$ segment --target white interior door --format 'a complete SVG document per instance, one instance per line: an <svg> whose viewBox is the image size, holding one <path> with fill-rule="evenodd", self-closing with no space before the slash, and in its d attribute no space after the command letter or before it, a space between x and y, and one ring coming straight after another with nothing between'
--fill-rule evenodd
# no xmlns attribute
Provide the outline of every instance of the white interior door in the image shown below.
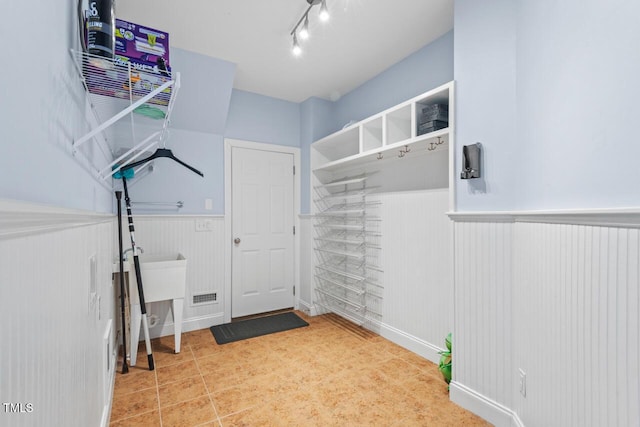
<svg viewBox="0 0 640 427"><path fill-rule="evenodd" d="M294 173L293 169L294 161L293 154L232 147L232 238L234 239L232 255L232 317L239 317L287 308L294 306Z"/></svg>

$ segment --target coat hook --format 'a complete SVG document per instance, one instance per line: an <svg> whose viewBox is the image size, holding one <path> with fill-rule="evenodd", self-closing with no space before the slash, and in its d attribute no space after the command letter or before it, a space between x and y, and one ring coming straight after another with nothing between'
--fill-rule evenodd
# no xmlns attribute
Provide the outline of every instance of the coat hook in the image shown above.
<svg viewBox="0 0 640 427"><path fill-rule="evenodd" d="M382 160L383 158L382 152L381 154L380 151L377 155L377 160Z"/></svg>
<svg viewBox="0 0 640 427"><path fill-rule="evenodd" d="M408 145L405 145L404 152L407 153L411 151L411 150Z"/></svg>
<svg viewBox="0 0 640 427"><path fill-rule="evenodd" d="M441 136L436 137L438 138L437 146L438 145L440 145L444 143L444 141L441 141Z"/></svg>
<svg viewBox="0 0 640 427"><path fill-rule="evenodd" d="M405 152L403 150L399 150L399 154L398 157L401 158L405 156Z"/></svg>
<svg viewBox="0 0 640 427"><path fill-rule="evenodd" d="M431 142L429 147L427 148L429 152L430 151L434 151L436 149L436 145L432 142Z"/></svg>

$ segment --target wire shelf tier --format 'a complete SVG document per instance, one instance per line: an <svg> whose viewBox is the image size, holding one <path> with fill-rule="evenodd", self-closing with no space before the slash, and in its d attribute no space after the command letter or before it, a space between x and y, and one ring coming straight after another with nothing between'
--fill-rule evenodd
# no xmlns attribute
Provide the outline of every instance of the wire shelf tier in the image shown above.
<svg viewBox="0 0 640 427"><path fill-rule="evenodd" d="M88 92L95 95L117 98L129 101L135 101L145 98L147 103L162 106L168 106L172 97L173 85L164 86L169 82L173 81L174 77L171 72L152 68L144 70L138 69L130 63L124 63L89 54L84 52L72 51L78 70L82 76Z"/></svg>
<svg viewBox="0 0 640 427"><path fill-rule="evenodd" d="M73 141L73 155L78 159L80 164L94 176L98 182L108 188L113 174L145 153L166 142L168 127L172 110L180 83L180 73L157 69L138 69L130 63L123 63L71 49L70 53L81 83L85 91L90 112L86 115L90 130L85 134ZM130 131L114 130L116 123L125 124ZM115 141L110 141L110 132L117 134L117 147ZM136 121L144 125L134 130ZM130 125L121 120L130 117ZM143 165L135 171L140 172L147 165Z"/></svg>
<svg viewBox="0 0 640 427"><path fill-rule="evenodd" d="M383 287L379 286L381 270L378 266L380 246L379 242L381 221L377 209L381 205L380 201L367 199L371 191L367 186L367 174L352 174L351 176L327 177L321 185L315 185L314 246L316 264L315 285L316 304L320 308L337 314L361 325L371 319L368 313L380 317L383 291Z"/></svg>

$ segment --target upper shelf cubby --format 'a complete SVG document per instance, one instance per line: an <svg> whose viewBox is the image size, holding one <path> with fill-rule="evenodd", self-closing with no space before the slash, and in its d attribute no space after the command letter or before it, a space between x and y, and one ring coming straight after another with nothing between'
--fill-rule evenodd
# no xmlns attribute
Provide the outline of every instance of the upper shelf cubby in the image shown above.
<svg viewBox="0 0 640 427"><path fill-rule="evenodd" d="M312 144L312 170L317 171L330 171L354 164L361 164L382 159L385 152L415 146L420 149L424 147L430 152L446 148L450 141L450 127L453 123L453 114L449 115L449 109L453 110L453 82L449 82L352 125L340 131L319 140Z"/></svg>
<svg viewBox="0 0 640 427"><path fill-rule="evenodd" d="M376 149L382 147L383 143L383 116L379 116L367 121L362 123L362 151L367 151Z"/></svg>
<svg viewBox="0 0 640 427"><path fill-rule="evenodd" d="M322 157L324 161L329 162L348 157L359 153L359 126L351 126L333 134L331 138L327 138L321 143L315 146L317 153Z"/></svg>

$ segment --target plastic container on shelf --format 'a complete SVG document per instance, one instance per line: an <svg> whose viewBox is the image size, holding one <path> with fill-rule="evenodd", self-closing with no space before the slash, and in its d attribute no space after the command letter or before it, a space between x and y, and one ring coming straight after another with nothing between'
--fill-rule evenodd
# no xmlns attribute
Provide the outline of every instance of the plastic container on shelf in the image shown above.
<svg viewBox="0 0 640 427"><path fill-rule="evenodd" d="M438 130L443 129L448 127L448 121L433 120L433 121L426 122L419 125L417 135L421 135L432 132Z"/></svg>

